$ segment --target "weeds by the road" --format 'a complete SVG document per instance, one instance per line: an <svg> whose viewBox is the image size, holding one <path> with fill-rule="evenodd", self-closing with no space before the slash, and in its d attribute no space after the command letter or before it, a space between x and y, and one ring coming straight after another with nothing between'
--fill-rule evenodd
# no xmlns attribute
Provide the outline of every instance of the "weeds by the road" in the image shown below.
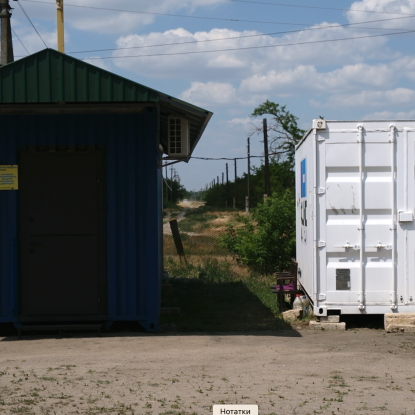
<svg viewBox="0 0 415 415"><path fill-rule="evenodd" d="M235 261L227 248L220 244L220 240L226 229L227 224L235 222L242 213L229 208L214 209L202 205L196 209L190 209L178 224L187 261L180 261L175 250L172 235L164 233L164 266L171 277L170 282L173 286L175 294L172 298L164 298L163 306L180 307L181 314L163 315L162 324L174 324L182 331L234 331L283 329L290 327L281 319L276 298L269 288L275 281L273 276L263 276L255 274Z"/></svg>

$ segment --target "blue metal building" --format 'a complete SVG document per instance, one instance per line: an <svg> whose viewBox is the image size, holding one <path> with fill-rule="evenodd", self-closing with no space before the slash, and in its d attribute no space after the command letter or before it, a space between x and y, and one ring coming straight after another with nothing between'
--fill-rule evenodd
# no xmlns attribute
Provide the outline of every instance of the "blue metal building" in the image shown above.
<svg viewBox="0 0 415 415"><path fill-rule="evenodd" d="M181 119L188 126L187 159L195 148L212 114L204 110L50 49L38 53L0 68L0 188L2 166L18 166L18 190L0 190L0 322L12 322L17 326L24 324L66 322L92 322L137 321L148 331L159 329L160 294L162 267L162 178L161 169L163 152L169 156L169 118Z"/></svg>

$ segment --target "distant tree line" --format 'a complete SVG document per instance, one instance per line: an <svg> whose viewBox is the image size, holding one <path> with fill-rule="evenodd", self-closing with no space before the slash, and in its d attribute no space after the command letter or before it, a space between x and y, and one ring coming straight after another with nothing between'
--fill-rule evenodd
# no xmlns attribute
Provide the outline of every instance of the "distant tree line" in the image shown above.
<svg viewBox="0 0 415 415"><path fill-rule="evenodd" d="M247 196L248 176L245 172L241 177L237 178L236 182L220 184L216 184L202 193L201 198L205 201L208 206L218 207L229 206L233 207L233 197L236 197L236 207L241 210L245 208L245 197ZM270 162L270 176L272 192L277 194L283 192L287 189L294 189L295 185L295 177L292 165L288 160L280 162L274 158ZM250 178L250 206L254 207L263 202L264 194L264 165L252 168Z"/></svg>

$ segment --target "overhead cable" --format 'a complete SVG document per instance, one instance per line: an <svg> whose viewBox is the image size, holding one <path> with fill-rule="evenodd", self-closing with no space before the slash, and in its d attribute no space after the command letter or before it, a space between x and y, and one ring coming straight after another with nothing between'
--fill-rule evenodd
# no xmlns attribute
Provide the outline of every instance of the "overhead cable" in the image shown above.
<svg viewBox="0 0 415 415"><path fill-rule="evenodd" d="M341 41L356 40L370 38L389 36L404 34L414 33L415 30L411 30L409 31L405 31L393 33L360 36L347 38L330 39L311 41L307 42L287 43L275 45L253 46L248 47L232 48L220 49L204 51L196 51L182 52L166 53L139 55L115 56L95 57L90 57L87 59L118 59L129 58L152 57L162 56L183 55L193 54L212 53L234 51L257 49L273 48L280 47L293 46L313 44L333 42Z"/></svg>
<svg viewBox="0 0 415 415"><path fill-rule="evenodd" d="M408 15L411 14L396 12L392 12L376 10L366 10L346 8L338 8L318 6L314 6L300 5L281 3L276 3L260 1L246 0L228 0L234 2L254 4L265 5L277 6L281 7L300 8L317 9L350 12L375 13L389 14Z"/></svg>
<svg viewBox="0 0 415 415"><path fill-rule="evenodd" d="M29 51L27 49L17 34L12 27L11 29L14 35L18 40L29 55L30 55Z"/></svg>
<svg viewBox="0 0 415 415"><path fill-rule="evenodd" d="M71 7L101 10L121 12L140 14L160 16L176 17L192 19L213 20L249 23L274 24L285 25L299 25L306 26L309 24L289 23L285 22L267 21L256 20L238 19L217 17L201 16L187 15L167 13L163 13L143 11L121 9L98 7L92 6L78 5L65 3L65 7ZM50 2L39 0L19 0L23 1L35 3L48 4L52 5L55 4ZM415 15L409 14L408 13L407 17L414 17ZM390 14L395 14L393 13L387 13Z"/></svg>
<svg viewBox="0 0 415 415"><path fill-rule="evenodd" d="M48 47L47 45L36 28L28 15L23 7L21 3L21 1L19 1L17 2L20 7L25 15L32 26L45 46L47 49Z"/></svg>
<svg viewBox="0 0 415 415"><path fill-rule="evenodd" d="M263 158L266 156L262 155L253 155L255 156L250 155L252 156L226 158L224 157L219 158L199 157L190 156L192 157L186 157L186 159L193 159L209 161L233 160L242 160L250 158ZM269 153L268 156L285 154L286 152L287 151L283 151L279 152ZM167 158L163 158L162 161L168 161L173 159Z"/></svg>
<svg viewBox="0 0 415 415"><path fill-rule="evenodd" d="M280 34L300 33L307 31L321 30L331 28L347 27L360 24L373 23L388 21L393 20L402 19L402 17L397 17L399 18L394 18L377 20L357 23L353 23L338 25L330 25L318 27L301 29L297 30L281 31L268 33L263 33L252 35L246 35L213 39L197 40L193 41L177 42L159 44L130 47L109 48L93 50L76 51L68 52L68 54L72 54L89 53L109 51L122 50L138 49L154 47L170 46L175 45L192 44L196 44L210 42L214 42L226 40L234 40L257 37L268 36L272 36ZM359 29L389 30L398 30L396 29L384 29L378 28L360 27L356 28ZM409 29L400 29L403 30L411 30Z"/></svg>

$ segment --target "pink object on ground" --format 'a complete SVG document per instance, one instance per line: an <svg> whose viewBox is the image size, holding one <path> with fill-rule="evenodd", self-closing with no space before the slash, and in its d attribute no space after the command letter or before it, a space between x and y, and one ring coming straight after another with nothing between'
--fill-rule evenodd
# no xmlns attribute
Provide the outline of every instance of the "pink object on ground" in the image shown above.
<svg viewBox="0 0 415 415"><path fill-rule="evenodd" d="M283 291L287 291L295 289L294 288L294 283L292 280L289 284L285 285L283 285ZM275 285L277 286L275 287L277 291L280 291L280 287L279 285Z"/></svg>

